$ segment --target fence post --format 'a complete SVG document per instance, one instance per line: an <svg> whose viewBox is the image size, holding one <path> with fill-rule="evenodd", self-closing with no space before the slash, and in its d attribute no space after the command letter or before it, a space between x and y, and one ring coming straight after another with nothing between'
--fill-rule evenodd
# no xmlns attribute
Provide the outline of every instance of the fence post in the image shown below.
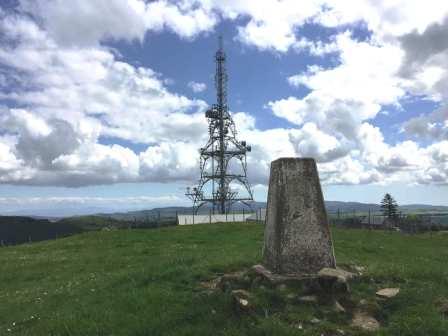
<svg viewBox="0 0 448 336"><path fill-rule="evenodd" d="M369 207L368 214L368 224L370 227L371 221L371 211Z"/></svg>
<svg viewBox="0 0 448 336"><path fill-rule="evenodd" d="M209 224L211 224L211 209L209 209Z"/></svg>
<svg viewBox="0 0 448 336"><path fill-rule="evenodd" d="M232 214L233 212L233 222L235 222L235 210L233 210Z"/></svg>
<svg viewBox="0 0 448 336"><path fill-rule="evenodd" d="M337 212L337 217L339 221L340 218L340 210L338 207Z"/></svg>
<svg viewBox="0 0 448 336"><path fill-rule="evenodd" d="M225 211L225 222L227 223L228 222L227 217L227 208Z"/></svg>

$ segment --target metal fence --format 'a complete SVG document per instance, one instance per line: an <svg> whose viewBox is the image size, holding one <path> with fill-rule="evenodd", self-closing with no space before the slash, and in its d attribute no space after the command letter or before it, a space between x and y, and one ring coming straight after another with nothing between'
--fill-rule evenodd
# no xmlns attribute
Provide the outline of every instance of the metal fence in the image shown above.
<svg viewBox="0 0 448 336"><path fill-rule="evenodd" d="M339 209L335 210L327 210L329 223L338 226L357 228L398 230L410 232L422 232L434 230L448 230L448 213L411 213L399 212L395 218L390 219L381 212L377 210L370 210L362 211L354 210ZM201 224L223 222L231 222L254 221L264 223L266 215L266 208L260 208L253 212L241 211L232 211L225 214L213 214L211 210L202 212L198 214L188 213L178 213L175 220L177 225Z"/></svg>
<svg viewBox="0 0 448 336"><path fill-rule="evenodd" d="M354 227L376 229L397 229L410 232L418 232L438 230L448 230L448 213L407 213L399 212L395 218L389 218L378 211L346 211L336 210L336 211L327 211L330 224L348 227Z"/></svg>

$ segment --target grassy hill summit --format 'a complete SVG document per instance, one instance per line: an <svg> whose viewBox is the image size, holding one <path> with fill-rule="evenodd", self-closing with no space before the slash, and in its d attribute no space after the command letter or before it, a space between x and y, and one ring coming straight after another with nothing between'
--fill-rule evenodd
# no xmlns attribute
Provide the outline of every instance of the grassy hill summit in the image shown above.
<svg viewBox="0 0 448 336"><path fill-rule="evenodd" d="M119 230L90 232L57 240L0 248L0 335L238 335L368 335L350 325L351 312L337 313L320 309L312 303L291 304L280 292L267 289L256 305L256 314L239 314L234 311L230 296L221 291L206 290L201 284L222 275L260 262L264 226L254 223L236 223L162 228L150 230ZM410 236L392 232L332 228L335 250L338 264L363 266L365 270L360 278L351 287L353 300L364 301L382 325L376 335L448 335L448 235L443 232ZM377 290L386 287L399 287L401 292L391 300L381 300L374 295Z"/></svg>

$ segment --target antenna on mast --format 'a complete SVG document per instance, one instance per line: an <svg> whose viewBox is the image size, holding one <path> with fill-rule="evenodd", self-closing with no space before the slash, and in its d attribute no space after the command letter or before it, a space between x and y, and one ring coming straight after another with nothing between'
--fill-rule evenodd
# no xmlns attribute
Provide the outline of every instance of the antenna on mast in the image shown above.
<svg viewBox="0 0 448 336"><path fill-rule="evenodd" d="M218 39L218 48L219 50L223 50L223 38L222 34L219 34Z"/></svg>

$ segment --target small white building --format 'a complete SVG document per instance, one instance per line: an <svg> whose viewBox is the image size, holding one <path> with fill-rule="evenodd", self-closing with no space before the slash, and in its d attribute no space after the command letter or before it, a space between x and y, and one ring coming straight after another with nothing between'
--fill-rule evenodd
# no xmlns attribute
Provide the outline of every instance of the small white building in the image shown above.
<svg viewBox="0 0 448 336"><path fill-rule="evenodd" d="M250 212L248 213L239 213L217 214L200 214L196 215L188 214L189 215L178 214L177 219L178 226L179 225L207 224L226 222L243 222L251 218L256 218L256 213Z"/></svg>

